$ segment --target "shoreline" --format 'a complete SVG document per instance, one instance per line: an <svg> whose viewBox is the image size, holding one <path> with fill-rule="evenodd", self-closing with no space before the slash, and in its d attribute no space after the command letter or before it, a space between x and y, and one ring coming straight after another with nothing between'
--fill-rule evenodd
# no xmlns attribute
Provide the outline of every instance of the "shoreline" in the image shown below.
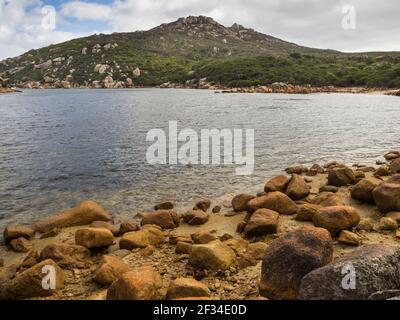
<svg viewBox="0 0 400 320"><path fill-rule="evenodd" d="M276 240L304 226L313 226L313 221L298 219L299 211L295 214L286 214L280 213L275 232L268 231L261 235L248 237L243 234L240 226L251 218L250 211L236 210L233 200L235 194L227 194L223 196L191 204L196 206L195 217L200 221L192 224L184 216L191 210L191 205L184 208L168 202L161 204L152 211L140 214L141 223L133 216L123 222L130 227L127 233L121 232L122 227L116 224L116 217L105 211L100 204L84 204L87 208L82 211L79 206L65 210L38 221L31 227L36 236L13 237L19 243L10 245L0 244L0 259L4 265L0 270L0 287L27 273L43 259L44 249L49 246L77 246L78 231L83 230L108 234L112 234L112 241L106 245L89 246L89 255L78 259L74 254L60 251L56 254L49 254L62 269L65 276L65 285L48 295L31 295L30 299L81 300L105 300L110 285L99 284L96 275L101 268L105 256L111 256L120 261L131 270L145 266L150 266L162 276L162 297L168 296L168 290L176 278L195 278L208 288L207 299L229 300L265 299L260 294L258 287L260 280L263 253L255 259L248 256L250 248L267 248ZM347 228L355 239L341 240L341 236L333 235L334 258L343 257L361 245L378 244L398 246L400 240L395 229L383 229L382 224L382 215L376 206L354 198L351 191L358 182L366 180L383 183L392 176L382 170L400 159L400 153L394 153L396 158L385 163L377 161L376 166L360 165L355 164L350 166L333 162L322 167L315 165L307 169L303 166L293 166L285 170L288 178L300 177L300 189L309 188L307 195L294 201L299 208L316 205L316 200L322 198L329 202L328 207L335 205L349 206L356 209L362 220L371 220L373 226L367 230L356 226ZM191 258L191 250L199 244L193 242L193 234L202 235L201 246L218 241L227 246L236 254L235 263L223 273L196 267ZM351 183L332 188L327 192L320 189L328 184L331 171L351 169L357 179ZM136 239L134 247L124 247L121 239L147 232L151 229L163 239L150 244L143 238ZM252 186L260 191L257 195L252 194L253 199L264 197L272 191L262 193L262 186ZM89 221L85 217L87 210L92 210L94 216ZM173 211L184 220L179 223L173 218ZM73 225L66 225L67 217ZM0 288L0 297L5 294ZM22 248L21 252L14 251Z"/></svg>
<svg viewBox="0 0 400 320"><path fill-rule="evenodd" d="M157 86L143 86L121 87L110 87L112 88L91 86L71 85L64 87L51 86L39 84L33 86L30 84L24 85L20 85L10 88L0 88L0 93L6 93L23 92L22 89L35 90L44 90L63 89L67 90L74 89L96 89L113 90L136 89L182 89L205 90L213 91L217 94L242 93L262 93L266 94L270 93L293 94L305 94L328 93L339 93L362 94L374 94L400 96L400 89L372 87L350 87L320 86L301 85L277 84L262 86L240 87L228 87L206 83L201 84L197 86L167 83Z"/></svg>

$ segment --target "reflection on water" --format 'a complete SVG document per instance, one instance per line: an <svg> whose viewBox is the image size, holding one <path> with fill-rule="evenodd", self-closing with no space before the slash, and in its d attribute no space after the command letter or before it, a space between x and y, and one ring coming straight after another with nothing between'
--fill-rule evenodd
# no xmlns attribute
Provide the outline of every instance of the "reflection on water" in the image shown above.
<svg viewBox="0 0 400 320"><path fill-rule="evenodd" d="M178 201L189 201L204 196L210 197L242 190L248 190L249 186L259 184L288 165L295 163L313 164L333 160L371 163L389 149L399 149L400 100L396 97L365 95L335 94L298 95L262 94L215 94L209 91L144 89L140 90L65 90L27 91L22 94L0 95L0 226L13 222L30 222L38 217L75 204L81 200L91 198L98 201L115 214L132 214L164 199L174 199ZM255 172L252 177L234 177L235 166L151 166L146 163L146 133L152 128L162 128L167 131L169 120L178 120L179 129L192 128L198 132L203 128L245 128L255 129Z"/></svg>

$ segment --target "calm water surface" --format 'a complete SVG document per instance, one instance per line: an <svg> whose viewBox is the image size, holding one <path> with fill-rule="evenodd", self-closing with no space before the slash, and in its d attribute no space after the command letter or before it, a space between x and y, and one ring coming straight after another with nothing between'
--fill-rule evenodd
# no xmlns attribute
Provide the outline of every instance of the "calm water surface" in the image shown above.
<svg viewBox="0 0 400 320"><path fill-rule="evenodd" d="M304 164L323 163L330 160L350 162L372 163L389 149L399 149L400 98L377 95L325 94L305 95L255 94L216 94L210 91L145 89L141 90L67 90L27 91L21 94L0 95L0 227L10 223L29 223L42 216L76 204L83 199L95 199L116 215L132 214L165 199L187 202L204 196L213 197L241 190L245 191L284 169L288 165L296 163ZM235 176L233 166L154 166L147 164L145 154L150 143L145 141L147 132L154 128L167 128L169 120L178 120L179 129L190 128L198 131L203 128L255 128L255 175L245 177Z"/></svg>

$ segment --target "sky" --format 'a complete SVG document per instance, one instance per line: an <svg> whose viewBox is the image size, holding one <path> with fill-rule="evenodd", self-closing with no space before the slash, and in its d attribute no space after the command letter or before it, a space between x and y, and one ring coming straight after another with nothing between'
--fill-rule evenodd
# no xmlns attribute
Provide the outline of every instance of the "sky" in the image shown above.
<svg viewBox="0 0 400 320"><path fill-rule="evenodd" d="M229 26L235 22L264 33L305 46L327 49L334 49L349 52L374 51L400 51L400 21L398 17L400 10L400 0L394 0L223 0L69 0L0 0L0 59L17 56L29 50L96 33L125 32L150 29L162 23L171 22L180 17L192 15L205 15L213 18L224 25Z"/></svg>

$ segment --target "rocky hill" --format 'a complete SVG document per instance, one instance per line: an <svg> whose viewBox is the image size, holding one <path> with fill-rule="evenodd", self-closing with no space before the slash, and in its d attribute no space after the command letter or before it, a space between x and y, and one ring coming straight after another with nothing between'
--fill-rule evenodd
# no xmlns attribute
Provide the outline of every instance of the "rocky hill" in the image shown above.
<svg viewBox="0 0 400 320"><path fill-rule="evenodd" d="M228 28L210 18L201 16L195 17L189 16L168 24L163 24L151 30L128 33L100 34L78 39L36 50L32 50L18 57L0 61L0 76L11 86L34 88L39 87L49 88L53 87L68 88L74 87L119 88L137 86L153 86L168 83L178 83L197 87L206 77L209 81L229 86L265 85L275 82L289 82L295 84L330 85L339 85L400 86L399 59L396 54L388 54L383 56L378 53L349 55L335 51L307 48L269 36L236 24ZM380 71L379 77L373 76Z"/></svg>

